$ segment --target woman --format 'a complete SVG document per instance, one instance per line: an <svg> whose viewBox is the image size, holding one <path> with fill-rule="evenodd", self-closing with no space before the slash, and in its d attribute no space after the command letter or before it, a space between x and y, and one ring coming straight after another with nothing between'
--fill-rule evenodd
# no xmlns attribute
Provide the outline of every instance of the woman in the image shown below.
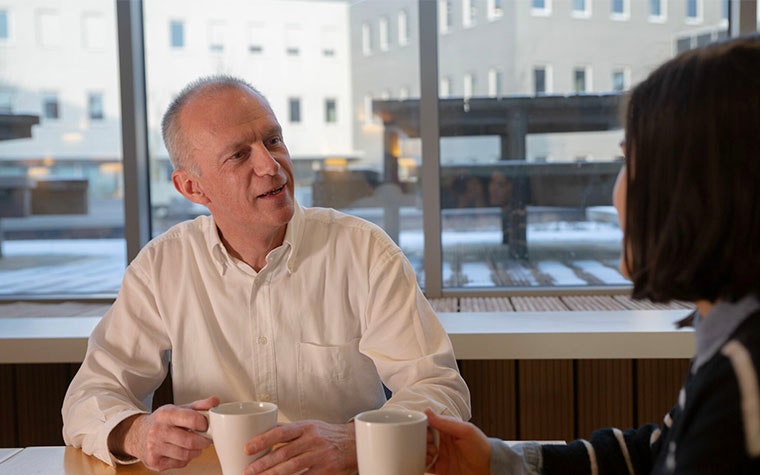
<svg viewBox="0 0 760 475"><path fill-rule="evenodd" d="M428 413L430 424L441 433L439 456L433 471L440 474L756 474L760 473L760 298L760 61L760 37L754 36L719 43L685 53L663 64L631 92L626 113L625 165L615 186L614 201L624 233L621 271L633 281L633 296L660 302L679 300L695 302L696 310L685 323L695 326L696 352L677 404L665 417L661 427L652 424L630 430L604 429L595 432L589 441L580 440L564 445L520 444L512 448L495 439L488 440L475 426Z"/></svg>

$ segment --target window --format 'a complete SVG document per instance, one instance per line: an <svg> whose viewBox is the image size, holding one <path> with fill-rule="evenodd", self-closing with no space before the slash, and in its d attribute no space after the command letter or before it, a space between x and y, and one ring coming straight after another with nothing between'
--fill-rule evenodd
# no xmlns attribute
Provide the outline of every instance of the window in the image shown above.
<svg viewBox="0 0 760 475"><path fill-rule="evenodd" d="M331 98L327 98L329 99L325 99L325 123L337 123L337 117L336 100Z"/></svg>
<svg viewBox="0 0 760 475"><path fill-rule="evenodd" d="M100 50L104 48L107 40L106 37L106 28L104 19L102 14L92 12L94 13L85 13L82 18L82 22L83 26L82 31L82 43L84 48L92 50Z"/></svg>
<svg viewBox="0 0 760 475"><path fill-rule="evenodd" d="M184 22L180 20L170 20L170 44L171 48L179 49L184 48L185 44L184 31Z"/></svg>
<svg viewBox="0 0 760 475"><path fill-rule="evenodd" d="M381 51L387 51L389 48L389 35L388 22L387 18L383 17L379 19L379 47Z"/></svg>
<svg viewBox="0 0 760 475"><path fill-rule="evenodd" d="M462 22L464 27L471 27L475 25L477 21L477 9L474 0L462 0Z"/></svg>
<svg viewBox="0 0 760 475"><path fill-rule="evenodd" d="M10 31L9 24L8 11L4 9L0 9L0 42L4 42L10 39Z"/></svg>
<svg viewBox="0 0 760 475"><path fill-rule="evenodd" d="M325 57L335 58L338 45L337 29L332 27L322 28L322 55Z"/></svg>
<svg viewBox="0 0 760 475"><path fill-rule="evenodd" d="M729 0L720 0L721 4L721 19L726 20L728 20L729 16Z"/></svg>
<svg viewBox="0 0 760 475"><path fill-rule="evenodd" d="M576 18L587 18L591 16L591 0L572 0L572 16Z"/></svg>
<svg viewBox="0 0 760 475"><path fill-rule="evenodd" d="M681 37L676 40L676 53L679 54L686 51L690 50L692 47L692 39L689 35L689 37Z"/></svg>
<svg viewBox="0 0 760 475"><path fill-rule="evenodd" d="M0 113L5 114L13 114L13 91L8 89L0 89Z"/></svg>
<svg viewBox="0 0 760 475"><path fill-rule="evenodd" d="M531 0L531 14L537 16L547 16L551 14L551 9L552 5L551 4L552 0Z"/></svg>
<svg viewBox="0 0 760 475"><path fill-rule="evenodd" d="M409 98L409 89L406 87L401 87L399 90L398 98L401 100L404 100Z"/></svg>
<svg viewBox="0 0 760 475"><path fill-rule="evenodd" d="M289 104L289 123L301 123L301 102L300 98L295 98L291 97L288 102Z"/></svg>
<svg viewBox="0 0 760 475"><path fill-rule="evenodd" d="M54 92L44 92L42 95L42 114L44 118L49 119L59 119L59 103L58 94Z"/></svg>
<svg viewBox="0 0 760 475"><path fill-rule="evenodd" d="M665 2L668 0L649 0L649 20L653 22L664 22L666 19L666 7Z"/></svg>
<svg viewBox="0 0 760 475"><path fill-rule="evenodd" d="M472 73L468 73L464 75L463 88L463 98L466 100L470 99L473 96L475 88L475 77Z"/></svg>
<svg viewBox="0 0 760 475"><path fill-rule="evenodd" d="M628 20L630 15L630 0L611 0L611 18L615 20Z"/></svg>
<svg viewBox="0 0 760 475"><path fill-rule="evenodd" d="M487 15L489 20L495 20L503 16L503 11L502 0L487 0Z"/></svg>
<svg viewBox="0 0 760 475"><path fill-rule="evenodd" d="M225 23L218 21L214 21L209 24L209 49L211 52L220 53L224 51L225 45Z"/></svg>
<svg viewBox="0 0 760 475"><path fill-rule="evenodd" d="M440 81L439 88L439 96L442 98L446 98L450 97L451 93L451 79L447 77L443 77Z"/></svg>
<svg viewBox="0 0 760 475"><path fill-rule="evenodd" d="M407 14L405 10L401 10L398 14L398 42L400 46L404 46L408 44L409 40L409 31L408 18Z"/></svg>
<svg viewBox="0 0 760 475"><path fill-rule="evenodd" d="M624 91L628 89L629 79L628 81L629 74L626 69L617 69L612 72L612 90L616 92L620 92Z"/></svg>
<svg viewBox="0 0 760 475"><path fill-rule="evenodd" d="M498 70L493 68L488 71L488 97L501 97L502 93L502 73Z"/></svg>
<svg viewBox="0 0 760 475"><path fill-rule="evenodd" d="M287 25L285 31L286 55L289 56L299 56L300 54L301 48L304 43L303 36L303 31L300 25Z"/></svg>
<svg viewBox="0 0 760 475"><path fill-rule="evenodd" d="M372 33L370 24L364 23L362 26L362 50L364 55L367 56L372 53Z"/></svg>
<svg viewBox="0 0 760 475"><path fill-rule="evenodd" d="M88 116L90 120L104 120L104 113L103 94L99 92L92 92L88 94Z"/></svg>
<svg viewBox="0 0 760 475"><path fill-rule="evenodd" d="M262 54L264 51L264 43L266 36L265 30L265 26L261 24L253 24L248 26L248 50L250 54Z"/></svg>
<svg viewBox="0 0 760 475"><path fill-rule="evenodd" d="M701 23L702 19L702 0L686 0L686 10L685 14L687 23Z"/></svg>
<svg viewBox="0 0 760 475"><path fill-rule="evenodd" d="M543 95L549 92L547 81L547 69L544 67L537 67L533 69L534 87L534 95Z"/></svg>
<svg viewBox="0 0 760 475"><path fill-rule="evenodd" d="M37 37L39 45L46 48L56 48L60 47L62 38L61 31L60 18L57 12L53 11L40 11L37 15Z"/></svg>
<svg viewBox="0 0 760 475"><path fill-rule="evenodd" d="M575 68L573 77L574 79L574 85L573 89L576 94L581 94L586 93L590 91L589 83L589 79L590 74L588 74L587 68Z"/></svg>
<svg viewBox="0 0 760 475"><path fill-rule="evenodd" d="M446 33L450 31L453 23L452 20L452 15L451 8L452 10L451 0L439 0L438 10L439 16L439 33Z"/></svg>

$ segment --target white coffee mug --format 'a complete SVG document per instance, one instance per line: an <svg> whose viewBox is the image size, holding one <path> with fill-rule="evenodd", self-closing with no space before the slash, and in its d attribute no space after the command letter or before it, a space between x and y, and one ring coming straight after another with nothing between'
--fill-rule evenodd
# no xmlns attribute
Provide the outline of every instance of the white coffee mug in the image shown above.
<svg viewBox="0 0 760 475"><path fill-rule="evenodd" d="M247 455L245 451L245 445L251 438L276 426L278 409L274 403L249 401L251 402L233 402L221 404L208 411L209 427L208 431L200 434L212 439L222 470L223 475L241 475L248 465L268 452L268 450L262 451L252 455Z"/></svg>
<svg viewBox="0 0 760 475"><path fill-rule="evenodd" d="M430 467L426 465L427 430L428 426L427 417L423 412L399 409L379 409L363 412L355 417L356 443L359 475L423 475ZM438 445L437 431L434 431L434 442Z"/></svg>

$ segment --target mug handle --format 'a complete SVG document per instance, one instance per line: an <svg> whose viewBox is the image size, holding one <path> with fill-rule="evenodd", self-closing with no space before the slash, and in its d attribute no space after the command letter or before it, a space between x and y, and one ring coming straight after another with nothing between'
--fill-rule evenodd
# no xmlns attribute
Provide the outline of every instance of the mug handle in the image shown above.
<svg viewBox="0 0 760 475"><path fill-rule="evenodd" d="M212 429L211 427L210 418L207 410L200 410L196 411L205 417L207 421L208 429L205 431L191 431L206 438L213 441Z"/></svg>
<svg viewBox="0 0 760 475"><path fill-rule="evenodd" d="M433 442L436 448L436 450L440 448L440 434L438 430L428 425L427 428L432 433L433 437ZM433 459L430 464L426 466L425 470L426 474L436 463L438 459L439 451L437 450Z"/></svg>

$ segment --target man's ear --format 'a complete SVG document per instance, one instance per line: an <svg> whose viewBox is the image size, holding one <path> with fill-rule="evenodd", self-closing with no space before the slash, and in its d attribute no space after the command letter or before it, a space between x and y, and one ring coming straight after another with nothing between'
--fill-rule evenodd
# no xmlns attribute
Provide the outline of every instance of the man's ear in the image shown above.
<svg viewBox="0 0 760 475"><path fill-rule="evenodd" d="M203 191L199 181L196 176L184 169L173 171L172 175L172 179L175 189L189 200L192 202L203 205L207 205L210 201Z"/></svg>

